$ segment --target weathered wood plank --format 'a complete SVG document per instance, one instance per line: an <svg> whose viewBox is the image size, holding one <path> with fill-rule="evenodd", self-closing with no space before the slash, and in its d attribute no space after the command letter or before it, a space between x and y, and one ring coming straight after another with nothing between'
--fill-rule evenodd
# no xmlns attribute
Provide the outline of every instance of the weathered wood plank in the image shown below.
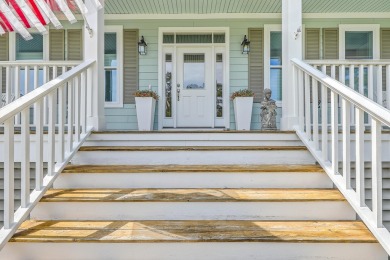
<svg viewBox="0 0 390 260"><path fill-rule="evenodd" d="M263 151L282 150L280 151L303 150L307 150L306 146L260 146L256 147L246 146L149 146L143 146L139 147L135 146L84 146L80 148L80 151Z"/></svg>
<svg viewBox="0 0 390 260"><path fill-rule="evenodd" d="M46 242L67 243L72 242L97 243L101 242L106 243L173 242L287 242L330 243L377 243L377 241L363 223L359 221L25 221L10 242Z"/></svg>
<svg viewBox="0 0 390 260"><path fill-rule="evenodd" d="M345 199L339 191L334 189L76 189L58 190L52 189L47 192L40 202L293 202L326 201L344 201Z"/></svg>
<svg viewBox="0 0 390 260"><path fill-rule="evenodd" d="M265 172L269 173L270 172L324 172L322 168L318 165L69 165L64 169L63 173L131 173L172 172L222 172L220 173L229 172L254 172L258 173Z"/></svg>

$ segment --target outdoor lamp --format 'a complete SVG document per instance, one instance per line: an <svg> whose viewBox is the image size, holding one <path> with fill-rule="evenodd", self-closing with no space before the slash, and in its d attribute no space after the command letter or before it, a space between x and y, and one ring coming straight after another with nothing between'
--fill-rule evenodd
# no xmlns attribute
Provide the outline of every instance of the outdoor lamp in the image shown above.
<svg viewBox="0 0 390 260"><path fill-rule="evenodd" d="M244 39L241 44L242 48L242 54L249 54L250 50L250 41L248 41L247 37L245 34Z"/></svg>
<svg viewBox="0 0 390 260"><path fill-rule="evenodd" d="M144 36L142 36L140 41L138 43L138 50L140 55L146 55L147 53L146 48L147 50L146 46L147 48L147 44L144 39Z"/></svg>

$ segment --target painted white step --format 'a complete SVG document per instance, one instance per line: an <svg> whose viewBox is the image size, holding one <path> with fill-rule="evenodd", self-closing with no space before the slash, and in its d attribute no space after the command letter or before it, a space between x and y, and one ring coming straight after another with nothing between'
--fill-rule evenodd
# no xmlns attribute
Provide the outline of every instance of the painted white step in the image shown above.
<svg viewBox="0 0 390 260"><path fill-rule="evenodd" d="M105 188L218 188L333 188L333 183L324 172L320 166L316 165L184 165L156 165L152 166L136 165L119 165L115 166L105 165L69 165L54 183L54 189L90 188L94 189Z"/></svg>
<svg viewBox="0 0 390 260"><path fill-rule="evenodd" d="M114 146L108 147L102 146L100 147L82 147L72 160L72 164L81 164L132 165L150 165L173 164L184 165L193 164L204 164L208 165L223 164L276 164L314 164L315 160L307 149L303 146L265 147L217 147L213 146L191 147L134 147L128 146L120 147Z"/></svg>
<svg viewBox="0 0 390 260"><path fill-rule="evenodd" d="M94 190L90 189L54 190L48 191L31 213L31 219L46 220L166 220L300 220L356 220L356 213L345 200L339 191L332 189L125 189L100 189Z"/></svg>
<svg viewBox="0 0 390 260"><path fill-rule="evenodd" d="M303 145L295 132L287 131L269 131L265 132L259 131L198 131L169 131L147 132L128 132L96 132L92 134L84 144L84 146L294 146Z"/></svg>
<svg viewBox="0 0 390 260"><path fill-rule="evenodd" d="M97 221L65 222L51 221L26 221L12 239L0 253L0 258L9 260L30 259L82 260L111 259L169 260L185 260L211 259L215 260L258 259L276 260L293 259L308 259L365 260L369 259L382 260L387 260L387 254L367 229L364 224L358 221L258 221Z"/></svg>

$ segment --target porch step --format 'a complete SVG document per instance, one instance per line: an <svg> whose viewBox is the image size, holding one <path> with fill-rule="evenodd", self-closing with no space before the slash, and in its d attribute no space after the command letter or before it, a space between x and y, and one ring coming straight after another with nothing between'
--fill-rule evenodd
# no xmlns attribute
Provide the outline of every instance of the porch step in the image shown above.
<svg viewBox="0 0 390 260"><path fill-rule="evenodd" d="M278 164L274 165L267 164L261 165L221 165L217 164L213 165L193 165L188 165L68 165L63 172L58 178L54 184L54 188L59 189L77 189L90 188L94 189L105 188L115 188L119 189L134 188L332 188L333 184L324 172L320 166L311 164L299 165L282 165Z"/></svg>
<svg viewBox="0 0 390 260"><path fill-rule="evenodd" d="M84 146L171 146L279 146L291 146L304 145L293 131L231 131L215 130L211 131L199 130L192 131L176 130L164 130L162 131L139 132L137 131L117 131L95 132L89 137Z"/></svg>
<svg viewBox="0 0 390 260"><path fill-rule="evenodd" d="M25 221L12 239L0 253L0 257L5 256L10 260L15 259L126 259L130 256L134 256L138 259L300 259L336 259L388 259L386 255L376 240L361 221L356 221L220 221L199 220L195 221Z"/></svg>
<svg viewBox="0 0 390 260"><path fill-rule="evenodd" d="M125 164L129 165L140 164L148 165L175 164L183 165L190 164L204 164L208 165L221 164L230 165L245 162L248 164L310 164L316 162L305 146L234 146L230 147L226 146L141 146L96 146L92 147L86 146L81 148L72 161L73 164L101 164L112 165ZM108 151L111 156L106 156Z"/></svg>
<svg viewBox="0 0 390 260"><path fill-rule="evenodd" d="M48 220L138 220L195 220L199 219L206 220L327 220L356 220L356 214L346 201L339 191L332 189L79 189L57 190L52 189L46 193L39 204L35 207L31 214L31 219Z"/></svg>

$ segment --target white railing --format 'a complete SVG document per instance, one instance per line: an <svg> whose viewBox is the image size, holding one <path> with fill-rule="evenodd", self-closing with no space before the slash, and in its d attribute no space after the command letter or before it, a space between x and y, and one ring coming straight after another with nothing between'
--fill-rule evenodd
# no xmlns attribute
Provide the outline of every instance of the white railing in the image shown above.
<svg viewBox="0 0 390 260"><path fill-rule="evenodd" d="M92 128L87 125L87 118L91 110L92 77L94 61L86 61L47 83L0 109L0 123L3 123L4 133L4 226L0 231L0 249L2 248L54 181L57 176L68 163L91 132ZM21 205L15 212L14 205L14 182L15 152L21 153ZM20 125L21 145L16 152L14 139L15 117L20 117ZM48 117L47 134L44 142L44 122L43 118L44 102L47 98L48 105ZM30 193L30 162L35 162L35 189ZM33 114L34 124L34 144L30 136L30 114ZM44 177L43 164L47 162L47 173Z"/></svg>
<svg viewBox="0 0 390 260"><path fill-rule="evenodd" d="M0 91L1 93L0 108L39 87L69 70L80 64L82 61L48 61L44 62L30 61L0 61Z"/></svg>
<svg viewBox="0 0 390 260"><path fill-rule="evenodd" d="M335 79L336 79L347 86L381 105L390 109L390 60L309 60L304 62L309 64ZM352 119L354 116L352 113Z"/></svg>
<svg viewBox="0 0 390 260"><path fill-rule="evenodd" d="M294 66L296 79L294 83L298 92L298 102L299 124L296 129L298 135L335 184L388 253L390 253L390 233L383 225L383 217L382 196L383 192L382 181L382 168L383 154L390 151L388 147L382 147L382 125L390 127L390 111L379 105L371 100L302 61L293 58L292 62ZM365 195L368 190L365 186L365 166L366 162L371 162L372 180L372 210L366 204L366 199ZM371 148L370 157L365 156L364 139L365 128L364 119L364 113L368 114L371 127ZM351 127L350 110L353 105L356 114L355 127ZM351 177L351 160L355 161L356 182ZM342 134L339 136L339 117L341 117ZM330 131L328 127L328 110L330 110ZM330 109L328 105L328 93L331 97ZM342 170L339 170L339 162L342 162ZM356 184L356 188L352 189L352 181ZM355 142L351 142L352 134ZM341 102L341 107L337 104Z"/></svg>

